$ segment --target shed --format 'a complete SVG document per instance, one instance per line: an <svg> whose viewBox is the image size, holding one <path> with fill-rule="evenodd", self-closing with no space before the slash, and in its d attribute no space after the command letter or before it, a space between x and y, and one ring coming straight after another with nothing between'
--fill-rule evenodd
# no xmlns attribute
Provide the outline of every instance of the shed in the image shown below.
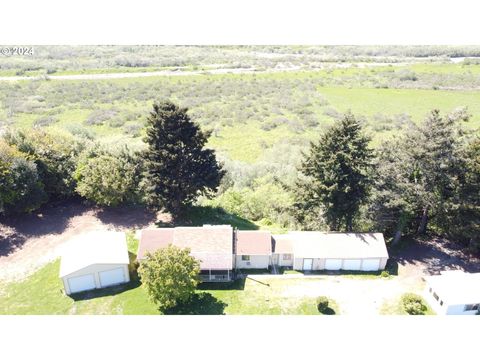
<svg viewBox="0 0 480 360"><path fill-rule="evenodd" d="M342 270L365 271L378 271L384 269L388 258L388 254L382 233L331 233L312 231L294 231L288 233L286 238L290 240L292 245L294 257L293 262L293 268L296 270L310 271L315 270Z"/></svg>
<svg viewBox="0 0 480 360"><path fill-rule="evenodd" d="M236 249L235 253L236 269L269 269L272 250L272 237L270 231L238 230L236 233Z"/></svg>
<svg viewBox="0 0 480 360"><path fill-rule="evenodd" d="M60 273L60 277L63 282L66 294L71 294L98 288L102 288L128 282L130 281L128 266L129 266L129 258L125 235L123 232L103 231L95 231L82 234L77 236L68 242L61 258Z"/></svg>
<svg viewBox="0 0 480 360"><path fill-rule="evenodd" d="M474 315L480 312L480 273L468 273L459 270L455 271L445 271L438 275L426 276L424 279L426 283L425 294L425 298L437 313L443 315Z"/></svg>

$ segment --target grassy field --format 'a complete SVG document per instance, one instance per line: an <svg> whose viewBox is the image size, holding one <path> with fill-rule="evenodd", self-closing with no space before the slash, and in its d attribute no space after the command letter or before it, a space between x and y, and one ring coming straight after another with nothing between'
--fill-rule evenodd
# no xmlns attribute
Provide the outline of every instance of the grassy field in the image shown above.
<svg viewBox="0 0 480 360"><path fill-rule="evenodd" d="M191 115L206 129L214 130L208 144L230 159L248 163L259 162L270 149L286 141L307 142L315 139L345 111L350 110L365 121L367 131L372 137L374 146L383 139L391 137L401 131L405 118L419 123L435 107L446 113L460 107L467 107L473 118L465 125L473 130L480 127L479 90L433 90L429 83L439 81L430 79L432 75L453 77L455 81L466 86L478 78L480 65L440 64L415 64L407 66L386 66L371 68L354 68L275 73L209 75L80 81L22 81L15 84L0 84L0 97L4 104L0 109L0 120L13 127L30 129L45 117L52 117L52 123L47 126L78 132L87 132L107 143L126 141L133 146L140 146L145 117L155 99L169 98L183 106L189 107ZM96 110L112 110L117 114L101 124L89 125L86 121ZM415 81L400 81L401 74L407 70L413 72L420 78ZM392 82L390 88L377 88L378 82Z"/></svg>

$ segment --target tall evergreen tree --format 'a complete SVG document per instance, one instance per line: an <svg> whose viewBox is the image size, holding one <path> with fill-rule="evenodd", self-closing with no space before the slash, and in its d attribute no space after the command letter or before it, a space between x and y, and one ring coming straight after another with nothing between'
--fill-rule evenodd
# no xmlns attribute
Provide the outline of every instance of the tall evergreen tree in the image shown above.
<svg viewBox="0 0 480 360"><path fill-rule="evenodd" d="M377 173L375 180L375 188L371 210L383 230L395 232L395 242L399 241L402 233L406 230L413 230L420 234L426 233L428 224L432 221L437 230L448 232L448 219L452 217L457 207L455 198L459 198L458 190L461 185L461 181L465 178L466 158L464 148L465 141L460 122L469 119L463 112L456 112L446 116L441 116L439 110L433 110L420 126L413 126L401 137L380 147L378 152Z"/></svg>
<svg viewBox="0 0 480 360"><path fill-rule="evenodd" d="M447 231L453 238L458 239L475 251L480 252L480 138L477 138L465 147L465 171L460 174L460 179L459 184L451 201L447 215L447 220L445 223L448 227Z"/></svg>
<svg viewBox="0 0 480 360"><path fill-rule="evenodd" d="M186 108L181 108L170 102L162 102L153 104L153 110L148 117L145 141L149 147L144 153L146 171L145 178L145 190L146 202L156 209L163 208L171 213L173 217L178 217L200 194L210 196L218 187L224 173L217 161L213 150L204 148L210 134L202 131L197 124L192 121L188 115Z"/></svg>
<svg viewBox="0 0 480 360"><path fill-rule="evenodd" d="M309 153L305 154L299 170L300 177L296 184L296 199L294 208L298 221L303 222L312 216L309 215L322 213L330 229L336 231L344 229L352 232L355 217L360 207L367 199L371 182L372 150L368 148L369 138L363 134L361 125L351 113L346 113L343 119L323 134L317 143L312 143ZM314 224L303 224L308 228L319 228ZM319 225L322 219L317 219Z"/></svg>

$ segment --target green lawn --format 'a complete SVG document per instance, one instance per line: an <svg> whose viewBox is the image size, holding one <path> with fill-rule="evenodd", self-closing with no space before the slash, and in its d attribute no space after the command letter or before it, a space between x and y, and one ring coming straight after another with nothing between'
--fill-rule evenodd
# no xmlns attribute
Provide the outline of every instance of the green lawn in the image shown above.
<svg viewBox="0 0 480 360"><path fill-rule="evenodd" d="M76 296L75 300L63 293L63 287L58 275L60 262L58 260L47 265L24 281L16 283L0 284L0 314L158 314L156 307L150 302L144 289L136 279L126 285L89 292ZM248 278L244 280L238 280L232 284L202 284L192 304L182 309L175 309L175 313L200 314L267 314L318 315L314 297L286 297L282 294L289 286L311 280L305 279L271 279L261 282ZM339 313L338 306L331 300L331 306L335 312Z"/></svg>

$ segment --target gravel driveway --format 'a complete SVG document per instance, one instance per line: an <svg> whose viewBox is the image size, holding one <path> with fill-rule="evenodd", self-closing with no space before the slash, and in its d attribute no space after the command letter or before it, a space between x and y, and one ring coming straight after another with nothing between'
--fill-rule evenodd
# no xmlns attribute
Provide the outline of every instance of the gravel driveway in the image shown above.
<svg viewBox="0 0 480 360"><path fill-rule="evenodd" d="M137 227L144 227L153 224L155 220L155 216L139 208L131 208L104 210L85 205L80 202L69 202L31 214L4 220L0 225L0 281L18 281L28 276L47 263L59 257L66 242L74 236L85 231L111 229L125 230Z"/></svg>

